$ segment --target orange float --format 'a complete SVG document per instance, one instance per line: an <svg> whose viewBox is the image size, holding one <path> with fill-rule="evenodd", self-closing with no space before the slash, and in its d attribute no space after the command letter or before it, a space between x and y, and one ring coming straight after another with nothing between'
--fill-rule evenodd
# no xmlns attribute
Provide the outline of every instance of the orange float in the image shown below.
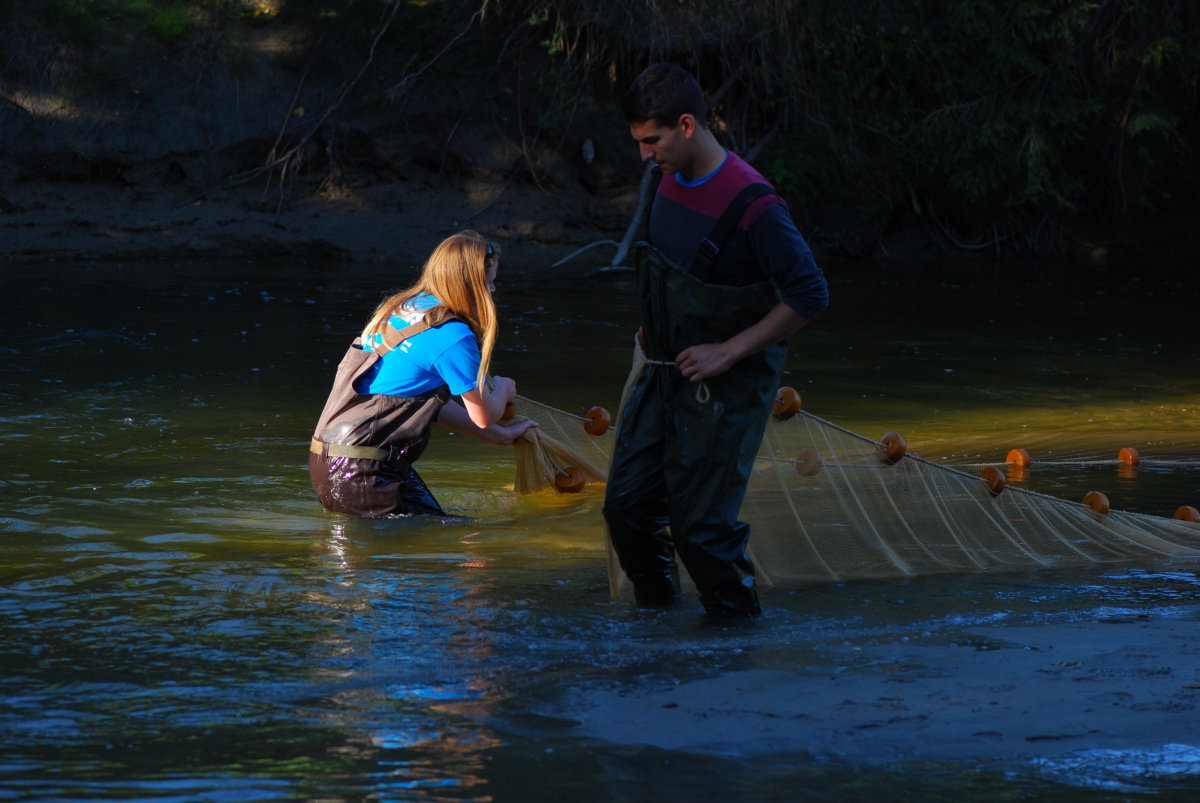
<svg viewBox="0 0 1200 803"><path fill-rule="evenodd" d="M907 443L903 436L896 432L890 431L882 436L876 451L877 457L887 464L893 465L899 462L905 455L907 448Z"/></svg>
<svg viewBox="0 0 1200 803"><path fill-rule="evenodd" d="M1095 491L1090 491L1083 498L1082 503L1102 515L1107 515L1110 509L1110 502L1105 494Z"/></svg>
<svg viewBox="0 0 1200 803"><path fill-rule="evenodd" d="M993 466L990 466L981 471L980 478L984 480L993 496L998 495L1004 490L1006 483L1004 475L999 469Z"/></svg>
<svg viewBox="0 0 1200 803"><path fill-rule="evenodd" d="M1140 458L1136 449L1129 447L1120 449L1118 456L1118 461L1130 466L1137 466L1140 462Z"/></svg>
<svg viewBox="0 0 1200 803"><path fill-rule="evenodd" d="M606 433L611 424L611 414L603 407L595 406L589 410L584 423L584 429L587 434L598 437Z"/></svg>
<svg viewBox="0 0 1200 803"><path fill-rule="evenodd" d="M778 389L774 404L774 415L781 420L790 420L801 408L802 402L801 395L793 387L783 386Z"/></svg>
<svg viewBox="0 0 1200 803"><path fill-rule="evenodd" d="M823 462L818 452L814 449L810 448L806 448L800 452L796 459L795 465L797 472L803 476L812 476L820 472L823 466Z"/></svg>
<svg viewBox="0 0 1200 803"><path fill-rule="evenodd" d="M1187 522L1200 524L1200 510L1192 506L1181 506L1176 511L1173 517L1175 520L1179 520Z"/></svg>
<svg viewBox="0 0 1200 803"><path fill-rule="evenodd" d="M581 492L586 484L586 476L579 468L573 467L568 467L565 472L558 475L555 480L555 484L559 492L571 494Z"/></svg>
<svg viewBox="0 0 1200 803"><path fill-rule="evenodd" d="M1014 448L1007 454L1006 462L1010 464L1014 464L1022 468L1028 468L1031 464L1031 460L1027 451L1022 448Z"/></svg>
<svg viewBox="0 0 1200 803"><path fill-rule="evenodd" d="M512 402L507 402L504 411L501 417L503 419L508 419L514 416L517 412L515 404Z"/></svg>

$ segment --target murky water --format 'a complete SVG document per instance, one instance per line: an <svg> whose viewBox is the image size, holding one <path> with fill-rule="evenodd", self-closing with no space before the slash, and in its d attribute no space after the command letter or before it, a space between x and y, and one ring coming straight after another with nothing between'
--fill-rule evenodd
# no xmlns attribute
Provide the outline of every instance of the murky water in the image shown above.
<svg viewBox="0 0 1200 803"><path fill-rule="evenodd" d="M1116 800L1153 790L1159 800L1190 799L1200 788L1191 754L1171 755L1184 770L1146 777L1130 788L1091 783L1113 761L1078 762L1057 775L1025 761L864 764L812 756L703 756L588 740L543 710L568 688L702 677L741 668L805 666L825 641L875 642L922 630L949 642L963 628L997 619L1036 623L1091 619L1109 612L1196 617L1200 577L1195 565L1143 566L834 585L766 595L763 623L730 629L704 621L696 603L649 615L608 599L598 497L522 500L513 496L511 453L439 431L418 468L447 508L470 517L443 521L354 521L326 514L313 499L305 467L307 440L344 347L384 291L412 277L389 267L291 262L160 263L4 265L0 288L0 678L0 797L7 799L143 798L169 800L343 799L640 800L815 799ZM1130 277L1126 270L961 266L944 270L832 268L830 312L795 340L788 375L810 411L872 436L897 428L923 456L960 463L999 459L1013 446L1027 446L1036 458L1113 457L1120 446L1135 445L1145 458L1200 458L1200 346L1190 332L1200 281L1181 272ZM570 411L615 405L627 369L636 298L624 276L580 283L509 268L498 298L505 316L496 372L516 377L521 393ZM1034 465L1021 482L1071 499L1097 487L1118 507L1168 515L1180 504L1200 505L1200 469L1162 465L1123 472L1112 466Z"/></svg>

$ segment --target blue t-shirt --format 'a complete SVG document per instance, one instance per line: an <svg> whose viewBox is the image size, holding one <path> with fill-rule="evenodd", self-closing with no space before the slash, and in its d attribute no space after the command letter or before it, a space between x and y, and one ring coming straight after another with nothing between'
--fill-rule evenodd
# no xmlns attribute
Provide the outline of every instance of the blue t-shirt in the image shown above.
<svg viewBox="0 0 1200 803"><path fill-rule="evenodd" d="M375 366L356 383L356 392L411 397L431 392L446 383L453 395L460 395L476 388L481 356L476 336L466 324L455 320L425 331L403 342L396 348L383 354ZM429 294L422 294L410 301L408 305L390 318L390 322L398 331L422 320L425 312L441 303ZM382 335L376 335L373 343L363 343L364 350L370 351L383 343Z"/></svg>

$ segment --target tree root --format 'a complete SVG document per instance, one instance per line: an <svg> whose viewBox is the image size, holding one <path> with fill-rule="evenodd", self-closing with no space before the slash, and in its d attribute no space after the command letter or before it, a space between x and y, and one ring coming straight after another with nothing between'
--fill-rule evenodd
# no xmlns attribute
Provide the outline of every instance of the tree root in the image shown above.
<svg viewBox="0 0 1200 803"><path fill-rule="evenodd" d="M552 268L558 267L584 252L596 247L604 245L611 245L620 248L621 244L616 241L609 239L601 239L588 244L579 249L550 266Z"/></svg>

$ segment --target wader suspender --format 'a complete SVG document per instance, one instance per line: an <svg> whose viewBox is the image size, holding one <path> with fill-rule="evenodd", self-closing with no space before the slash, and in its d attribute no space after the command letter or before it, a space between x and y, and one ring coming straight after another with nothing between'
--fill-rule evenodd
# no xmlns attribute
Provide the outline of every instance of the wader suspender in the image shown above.
<svg viewBox="0 0 1200 803"><path fill-rule="evenodd" d="M719 254L750 205L760 198L775 192L770 185L758 183L746 187L729 203L707 238L701 241L696 257L692 274L701 281L707 282L711 269ZM650 233L650 223L652 208L664 174L660 167L654 165L651 169L651 176L644 216L644 223L647 242L651 242Z"/></svg>
<svg viewBox="0 0 1200 803"><path fill-rule="evenodd" d="M749 206L761 197L772 194L774 190L770 185L759 183L744 187L728 205L716 223L709 236L701 241L695 260L692 274L702 282L707 282L713 265Z"/></svg>
<svg viewBox="0 0 1200 803"><path fill-rule="evenodd" d="M658 189L663 178L663 170L656 164L651 167L651 177L644 214L645 241L650 242L650 221L652 208L657 195Z"/></svg>
<svg viewBox="0 0 1200 803"><path fill-rule="evenodd" d="M379 448L330 444L311 438L310 452L325 456L375 460L389 464L402 471L412 466L411 462L397 451ZM388 320L383 337L383 347L375 350L381 356L396 348L406 340L431 328L429 323L424 319L419 322L398 330Z"/></svg>

